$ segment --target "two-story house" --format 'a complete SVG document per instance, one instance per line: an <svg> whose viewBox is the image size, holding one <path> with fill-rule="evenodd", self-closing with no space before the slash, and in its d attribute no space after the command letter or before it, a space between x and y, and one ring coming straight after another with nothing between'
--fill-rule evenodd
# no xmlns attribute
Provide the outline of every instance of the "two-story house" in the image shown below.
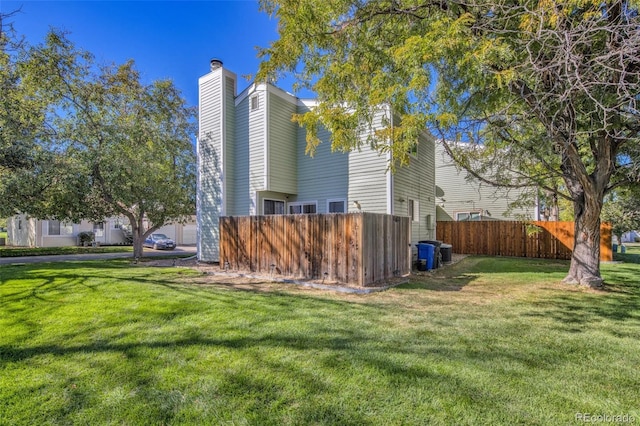
<svg viewBox="0 0 640 426"><path fill-rule="evenodd" d="M435 164L436 170L436 197L437 221L466 221L489 220L539 220L537 200L537 188L533 187L517 188L505 188L495 187L481 182L468 175L465 170L458 169L452 159L439 142L436 146Z"/></svg>
<svg viewBox="0 0 640 426"><path fill-rule="evenodd" d="M412 242L435 238L435 140L425 131L418 140L409 165L391 173L388 168L392 158L365 145L346 153L331 151L331 134L325 131L321 136L322 141L313 157L305 154L307 132L291 119L293 114L305 112L316 105L316 101L301 99L268 83L254 83L237 93L237 75L222 66L222 61L212 60L210 72L199 79L198 187L197 196L198 254L200 260L210 262L219 261L219 217L241 215L300 214L354 212L363 211L412 217ZM381 107L378 114L380 127L383 118L393 119L388 108Z"/></svg>

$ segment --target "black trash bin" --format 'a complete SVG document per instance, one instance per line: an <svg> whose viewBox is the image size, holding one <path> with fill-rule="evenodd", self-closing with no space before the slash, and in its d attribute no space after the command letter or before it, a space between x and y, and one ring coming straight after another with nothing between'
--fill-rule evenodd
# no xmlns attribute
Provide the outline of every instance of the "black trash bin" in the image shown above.
<svg viewBox="0 0 640 426"><path fill-rule="evenodd" d="M434 240L422 240L417 242L419 243L417 244L430 244L434 246L435 247L434 254L433 268L435 269L440 268L443 262L441 253L441 249L442 241Z"/></svg>
<svg viewBox="0 0 640 426"><path fill-rule="evenodd" d="M452 245L450 244L441 244L440 248L440 252L442 257L442 262L445 263L450 263L452 260Z"/></svg>

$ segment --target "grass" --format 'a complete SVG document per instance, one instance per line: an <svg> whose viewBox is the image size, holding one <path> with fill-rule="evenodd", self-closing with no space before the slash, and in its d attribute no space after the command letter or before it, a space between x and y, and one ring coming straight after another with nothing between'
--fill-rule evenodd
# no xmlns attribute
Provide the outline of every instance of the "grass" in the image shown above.
<svg viewBox="0 0 640 426"><path fill-rule="evenodd" d="M0 279L0 424L337 424L344 425L413 424L575 424L577 412L595 415L628 415L640 420L637 392L640 386L640 264L603 264L607 288L602 292L559 284L569 266L566 262L518 259L473 257L433 274L414 277L409 283L386 292L367 295L348 295L256 281L244 285L232 279L215 280L186 269L133 266L126 261L62 263L1 267Z"/></svg>
<svg viewBox="0 0 640 426"><path fill-rule="evenodd" d="M0 232L0 238L5 238L6 240L7 236L7 232L1 231Z"/></svg>
<svg viewBox="0 0 640 426"><path fill-rule="evenodd" d="M52 255L66 255L92 253L104 253L127 252L133 252L132 246L112 246L90 247L79 247L75 246L59 247L44 247L32 248L24 247L0 246L0 257L14 257L29 256Z"/></svg>
<svg viewBox="0 0 640 426"><path fill-rule="evenodd" d="M640 243L624 243L626 253L622 254L619 246L618 253L614 253L614 261L621 261L635 263L640 263Z"/></svg>

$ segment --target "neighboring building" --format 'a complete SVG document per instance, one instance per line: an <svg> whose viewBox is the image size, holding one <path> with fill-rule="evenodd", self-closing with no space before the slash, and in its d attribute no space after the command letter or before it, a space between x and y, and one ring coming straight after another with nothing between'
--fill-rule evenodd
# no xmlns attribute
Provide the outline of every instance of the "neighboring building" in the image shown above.
<svg viewBox="0 0 640 426"><path fill-rule="evenodd" d="M292 120L292 114L305 112L314 107L316 101L300 99L270 84L254 83L238 94L236 75L223 67L220 61L212 60L210 72L199 79L198 191L197 199L198 255L200 260L211 262L219 260L219 240L218 225L220 216L356 212L363 211L408 216L412 217L412 237L414 241L435 238L435 186L434 139L425 133L421 136L409 166L400 169L394 174L388 171L390 156L373 150L365 143L361 149L346 153L332 152L329 132L321 133L322 141L313 157L306 155L306 131ZM378 119L390 116L388 109L381 109Z"/></svg>
<svg viewBox="0 0 640 426"><path fill-rule="evenodd" d="M499 188L467 178L467 172L463 170L458 170L453 161L439 142L436 147L436 189L437 221L499 220L539 220L536 188L509 189L505 188ZM531 200L531 207L514 207L509 205L523 196Z"/></svg>
<svg viewBox="0 0 640 426"><path fill-rule="evenodd" d="M629 231L621 236L622 243L628 242L629 243L640 242L640 232L638 231Z"/></svg>
<svg viewBox="0 0 640 426"><path fill-rule="evenodd" d="M27 247L51 247L74 246L79 244L78 233L90 231L95 233L95 241L103 245L112 245L125 244L126 238L122 228L127 229L128 220L116 217L107 219L102 222L95 222L83 221L79 223L67 223L56 220L39 220L23 215L16 215L7 220L7 245ZM171 224L163 226L156 232L165 234L174 240L179 245L192 245L196 243L196 230L195 217L190 222L184 224Z"/></svg>

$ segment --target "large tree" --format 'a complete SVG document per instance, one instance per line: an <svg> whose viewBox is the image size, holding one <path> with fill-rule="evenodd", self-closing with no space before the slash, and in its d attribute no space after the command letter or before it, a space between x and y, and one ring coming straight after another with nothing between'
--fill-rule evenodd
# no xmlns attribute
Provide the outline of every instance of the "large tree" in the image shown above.
<svg viewBox="0 0 640 426"><path fill-rule="evenodd" d="M0 175L8 173L25 168L33 167L39 154L36 141L47 129L44 122L44 116L51 96L39 97L33 97L21 81L21 72L24 66L29 60L24 54L25 43L16 35L11 24L8 20L12 14L4 15L0 13Z"/></svg>
<svg viewBox="0 0 640 426"><path fill-rule="evenodd" d="M112 215L122 215L128 218L132 229L135 257L142 256L142 244L146 236L166 223L184 221L195 212L195 156L192 138L195 132L194 109L187 106L180 93L170 81L159 81L144 85L132 62L116 66L96 66L91 55L76 48L63 33L52 31L44 44L33 47L26 52L19 74L21 87L33 99L48 99L48 107L44 120L51 131L40 135L36 141L39 148L46 153L47 160L16 170L9 177L5 176L3 188L5 203L15 211L25 212L35 217L68 220L88 219L98 221Z"/></svg>
<svg viewBox="0 0 640 426"><path fill-rule="evenodd" d="M391 150L395 159L402 161L419 131L430 125L462 167L495 184L517 186L535 183L552 192L560 181L573 205L575 220L575 245L566 281L599 287L602 283L599 266L600 218L604 195L617 186L639 181L639 131L638 94L640 90L640 20L636 1L575 0L556 2L537 0L523 1L339 0L320 2L308 0L261 0L262 8L278 18L280 38L262 51L263 61L257 79L273 79L284 73L295 73L300 84L318 93L319 107L295 119L307 127L309 148L318 143L316 131L321 125L333 132L332 144L339 149L352 149L358 145L357 130L371 122L373 105L390 104L401 123L379 132L371 143L382 150ZM463 155L447 142L450 138L483 145L475 156ZM499 172L483 177L488 170ZM392 144L378 143L392 139ZM521 172L515 180L513 171Z"/></svg>

